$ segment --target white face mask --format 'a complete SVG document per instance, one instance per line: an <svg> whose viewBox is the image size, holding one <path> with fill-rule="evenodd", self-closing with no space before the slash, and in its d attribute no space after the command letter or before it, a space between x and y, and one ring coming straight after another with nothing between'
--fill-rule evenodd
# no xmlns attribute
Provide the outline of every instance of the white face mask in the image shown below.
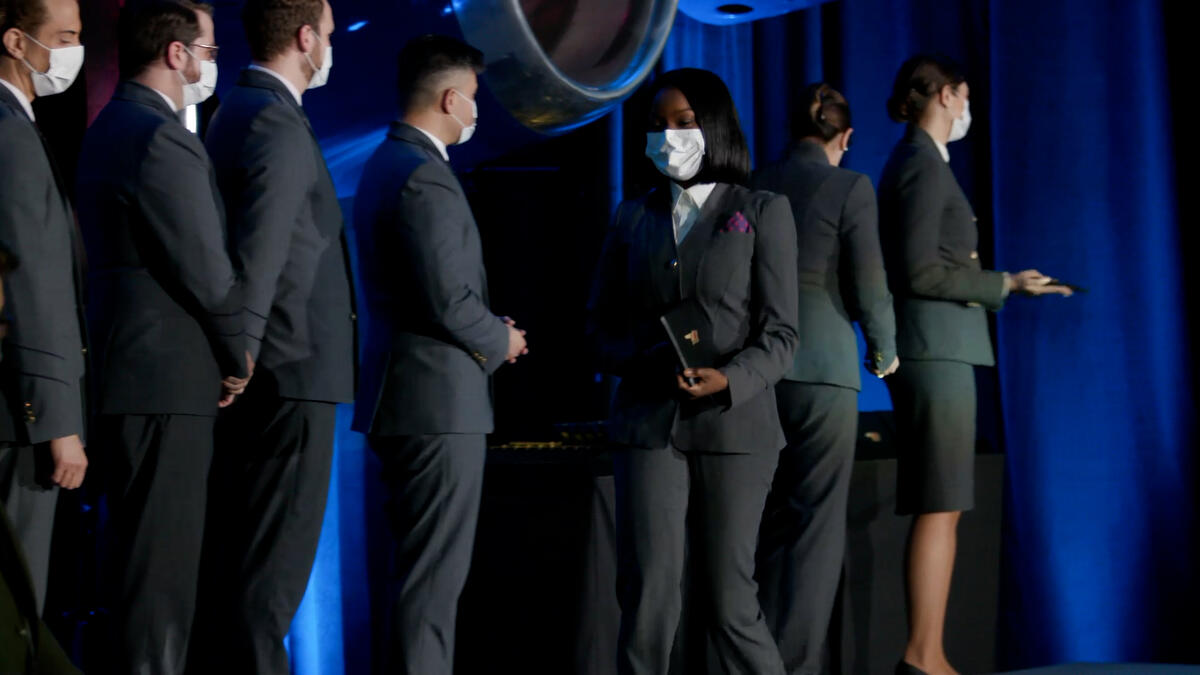
<svg viewBox="0 0 1200 675"><path fill-rule="evenodd" d="M84 58L84 47L80 45L52 49L41 43L27 33L22 31L26 37L49 52L49 68L44 72L39 72L25 58L24 63L31 72L32 81L36 95L41 96L48 96L58 94L67 90L75 80L82 66Z"/></svg>
<svg viewBox="0 0 1200 675"><path fill-rule="evenodd" d="M308 85L308 89L314 89L324 86L328 81L333 62L332 51L332 45L329 45L324 48L324 55L321 67L319 68L315 65L309 53L304 53L304 57L314 72ZM324 44L320 37L315 35L318 41Z"/></svg>
<svg viewBox="0 0 1200 675"><path fill-rule="evenodd" d="M966 136L972 120L969 108L969 99L965 99L962 115L958 118L954 119L948 141L953 142L960 140Z"/></svg>
<svg viewBox="0 0 1200 675"><path fill-rule="evenodd" d="M185 48L186 52L200 63L201 73L200 79L193 83L188 83L182 71L177 71L184 84L183 89L183 107L200 104L205 101L214 93L218 77L218 68L215 61L199 61L189 49Z"/></svg>
<svg viewBox="0 0 1200 675"><path fill-rule="evenodd" d="M456 89L450 89L458 95L471 102L473 114L472 121L470 125L465 124L451 113L450 115L462 126L459 138L455 144L463 144L470 140L474 134L477 128L478 112L477 105L474 99L470 99Z"/></svg>
<svg viewBox="0 0 1200 675"><path fill-rule="evenodd" d="M651 132L647 134L646 155L661 173L677 181L686 181L692 179L699 173L705 151L705 141L701 129L668 129L661 132Z"/></svg>

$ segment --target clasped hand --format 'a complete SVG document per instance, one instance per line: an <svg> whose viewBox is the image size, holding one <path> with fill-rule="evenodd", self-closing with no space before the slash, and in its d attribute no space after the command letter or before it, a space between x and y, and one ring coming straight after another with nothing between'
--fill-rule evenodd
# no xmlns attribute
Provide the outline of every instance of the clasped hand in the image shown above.
<svg viewBox="0 0 1200 675"><path fill-rule="evenodd" d="M218 404L219 408L225 408L232 404L238 395L242 395L253 375L255 363L248 351L245 354L247 365L247 375L244 379L231 376L226 377L222 382L222 393Z"/></svg>
<svg viewBox="0 0 1200 675"><path fill-rule="evenodd" d="M720 370L709 368L690 368L677 375L677 382L679 389L689 394L693 400L698 399L718 393L728 388L728 379ZM692 379L695 383L689 383L688 378Z"/></svg>

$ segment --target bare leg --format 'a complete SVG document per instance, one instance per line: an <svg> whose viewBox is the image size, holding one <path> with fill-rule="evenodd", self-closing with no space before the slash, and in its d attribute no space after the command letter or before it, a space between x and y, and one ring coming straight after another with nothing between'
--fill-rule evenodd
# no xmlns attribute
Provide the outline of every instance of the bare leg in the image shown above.
<svg viewBox="0 0 1200 675"><path fill-rule="evenodd" d="M956 552L957 528L961 511L920 514L914 517L908 543L906 572L909 627L909 639L904 656L905 661L931 675L958 675L949 663L944 651L943 636L947 605Z"/></svg>

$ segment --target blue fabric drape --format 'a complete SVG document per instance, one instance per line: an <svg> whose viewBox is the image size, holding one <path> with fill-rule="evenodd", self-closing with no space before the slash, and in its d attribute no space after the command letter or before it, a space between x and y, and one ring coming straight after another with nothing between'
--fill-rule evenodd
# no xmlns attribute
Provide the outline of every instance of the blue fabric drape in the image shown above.
<svg viewBox="0 0 1200 675"><path fill-rule="evenodd" d="M886 118L884 104L897 66L915 51L942 51L965 63L972 88L973 126L967 140L951 145L952 165L980 218L983 258L1002 270L1038 267L1092 289L1076 299L1014 299L998 316L999 377L1008 463L1000 661L1011 668L1063 661L1200 660L1200 646L1188 638L1188 604L1197 602L1195 527L1193 394L1184 311L1172 139L1161 3L1009 0L846 0L751 25L713 28L679 15L660 68L695 66L714 70L729 83L756 161L778 158L786 141L793 93L807 82L826 78L852 102L856 132L844 165L877 178L902 128ZM378 471L342 409L326 525L310 586L289 638L295 674L368 673L371 628L380 612L390 535L383 521ZM338 194L352 195L358 165L377 142L377 129L369 139L338 139L331 152L346 159ZM863 410L891 408L883 385L864 377Z"/></svg>
<svg viewBox="0 0 1200 675"><path fill-rule="evenodd" d="M997 261L1007 267L1037 266L1091 288L1091 292L1065 302L1016 302L1001 315L999 337L1009 461L1007 508L1007 646L1015 663L1079 660L1196 659L1196 646L1182 644L1184 625L1194 625L1196 559L1189 538L1196 507L1193 485L1195 454L1186 331L1172 145L1162 9L1158 2L1104 3L1104 10L1084 2L1040 3L1019 0L992 3L992 159Z"/></svg>

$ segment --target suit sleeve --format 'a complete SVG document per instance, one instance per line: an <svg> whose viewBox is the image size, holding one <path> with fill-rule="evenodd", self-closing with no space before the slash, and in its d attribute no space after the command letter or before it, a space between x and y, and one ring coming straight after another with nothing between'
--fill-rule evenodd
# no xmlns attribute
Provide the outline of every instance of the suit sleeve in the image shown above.
<svg viewBox="0 0 1200 675"><path fill-rule="evenodd" d="M893 278L902 279L908 286L903 291L912 296L966 303L975 302L994 310L1003 306L1004 281L1002 273L946 264L939 254L939 240L948 186L943 185L938 177L938 158L921 154L913 157L900 171L897 193L900 212L899 224L902 229L905 270Z"/></svg>
<svg viewBox="0 0 1200 675"><path fill-rule="evenodd" d="M875 193L867 176L858 176L849 192L842 211L840 240L842 265L848 266L843 277L849 281L849 294L856 308L855 318L862 329L867 346L869 360L885 368L896 357L895 324L892 296L888 288L878 231L878 211Z"/></svg>
<svg viewBox="0 0 1200 675"><path fill-rule="evenodd" d="M508 351L508 327L493 313L471 285L478 262L464 258L462 241L475 224L460 190L451 184L452 177L436 163L426 163L413 172L403 189L398 210L398 238L406 258L402 263L409 265L420 287L413 290L435 324L439 326L488 373L494 373L505 361Z"/></svg>
<svg viewBox="0 0 1200 675"><path fill-rule="evenodd" d="M637 354L629 321L630 294L628 275L629 240L627 220L632 209L627 202L622 202L608 227L593 280L588 304L586 332L600 371L611 375L625 376L629 365Z"/></svg>
<svg viewBox="0 0 1200 675"><path fill-rule="evenodd" d="M728 380L731 406L736 407L774 386L792 366L794 354L799 342L797 327L798 323L797 237L791 208L786 196L773 196L765 204L755 225L756 231L751 275L753 299L751 339L722 370Z"/></svg>
<svg viewBox="0 0 1200 675"><path fill-rule="evenodd" d="M222 211L211 183L209 160L201 142L181 125L168 123L160 126L151 137L141 168L138 200L149 231L147 235L156 264L153 269L165 277L163 281L183 295L188 309L204 327L223 376L246 376L246 371L241 289L227 251Z"/></svg>
<svg viewBox="0 0 1200 675"><path fill-rule="evenodd" d="M0 127L0 153L5 168L0 173L0 245L16 256L20 265L4 279L5 309L10 321L4 342L3 371L15 378L13 396L21 397L12 403L25 406L29 415L13 414L14 424L24 425L26 441L35 444L84 432L79 365L82 345L78 327L72 273L72 246L67 229L74 223L51 223L50 200L60 199L49 165L39 172L35 161L46 154L33 129L20 128L19 122L6 120Z"/></svg>
<svg viewBox="0 0 1200 675"><path fill-rule="evenodd" d="M242 144L238 159L245 178L236 184L222 183L222 189L236 191L224 195L233 246L232 257L242 279L246 346L252 357L257 360L280 278L287 261L293 235L315 177L309 132L290 111L274 105L265 108L251 126L249 138L221 139Z"/></svg>

